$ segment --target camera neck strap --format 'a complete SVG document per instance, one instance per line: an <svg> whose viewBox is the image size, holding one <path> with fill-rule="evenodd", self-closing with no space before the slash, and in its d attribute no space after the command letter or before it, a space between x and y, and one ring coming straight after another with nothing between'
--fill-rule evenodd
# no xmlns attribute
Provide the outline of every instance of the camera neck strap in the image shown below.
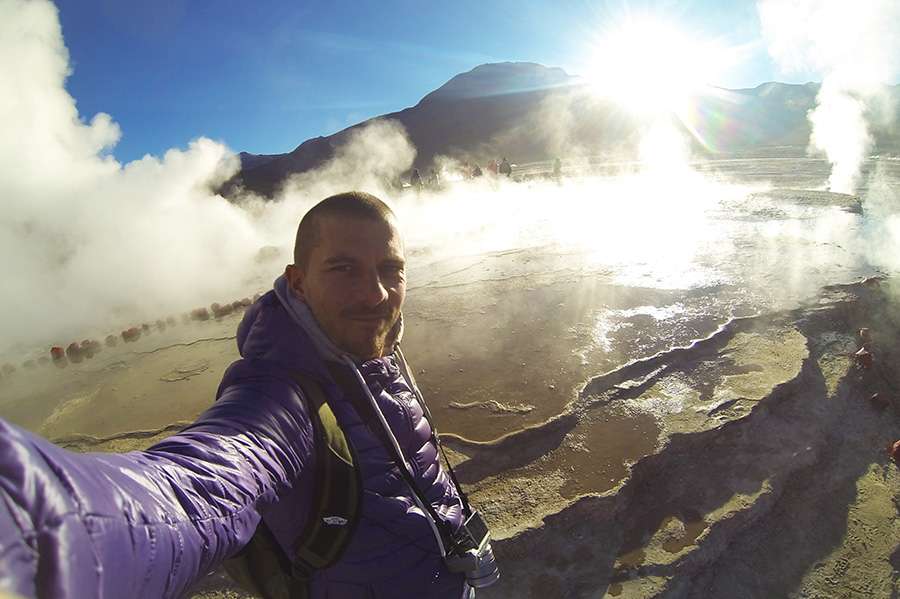
<svg viewBox="0 0 900 599"><path fill-rule="evenodd" d="M427 514L429 523L440 549L442 557L446 556L456 543L454 539L454 532L446 521L439 516L429 500L419 488L414 479L412 466L407 459L389 425L355 363L348 359L347 364L351 369L369 402L368 411L372 412L379 425L378 435L384 444L391 458L395 463L402 477L413 494L413 498L418 507Z"/></svg>
<svg viewBox="0 0 900 599"><path fill-rule="evenodd" d="M472 512L468 497L458 479L451 463L447 456L434 423L434 420L404 356L398 345L395 352L398 358L399 365L402 373L417 399L429 424L431 430L432 440L443 458L447 468L448 473L459 494L464 511L465 518L471 516Z"/></svg>

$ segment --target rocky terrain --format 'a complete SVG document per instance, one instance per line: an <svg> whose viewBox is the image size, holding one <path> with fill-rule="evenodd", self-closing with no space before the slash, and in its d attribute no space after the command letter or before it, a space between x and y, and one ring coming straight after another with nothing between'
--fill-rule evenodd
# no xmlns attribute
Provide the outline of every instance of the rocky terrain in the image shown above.
<svg viewBox="0 0 900 599"><path fill-rule="evenodd" d="M591 381L564 415L547 424L487 447L458 447L471 456L459 468L475 486L474 498L490 517L501 540L494 545L504 567L504 584L483 594L489 597L593 597L602 595L632 597L890 597L897 594L900 475L884 449L900 435L900 381L895 370L900 322L893 284L872 280L860 284L828 288L814 305L786 313L735 320L700 342L634 363ZM610 413L636 411L665 415L655 450L632 465L628 479L609 490L609 479L591 469L591 438L600 433ZM558 468L554 477L535 474L563 452L582 453L580 461L567 461L578 476ZM873 367L864 367L853 357L861 344L858 330L872 326ZM508 470L509 456L528 453L527 463ZM565 496L572 495L573 477L585 494L566 506ZM552 516L542 516L543 505L565 505ZM877 393L884 405L870 399Z"/></svg>

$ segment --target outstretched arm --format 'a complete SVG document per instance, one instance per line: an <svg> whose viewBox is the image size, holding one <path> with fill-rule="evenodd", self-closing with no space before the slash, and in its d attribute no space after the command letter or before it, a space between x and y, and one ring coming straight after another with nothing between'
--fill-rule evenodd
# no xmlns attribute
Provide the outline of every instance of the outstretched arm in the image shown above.
<svg viewBox="0 0 900 599"><path fill-rule="evenodd" d="M0 419L0 588L29 597L179 597L195 580L241 549L254 533L262 511L288 490L313 459L313 431L303 402L286 386L271 392L273 385L248 384L232 387L188 429L144 451L121 454L74 454Z"/></svg>

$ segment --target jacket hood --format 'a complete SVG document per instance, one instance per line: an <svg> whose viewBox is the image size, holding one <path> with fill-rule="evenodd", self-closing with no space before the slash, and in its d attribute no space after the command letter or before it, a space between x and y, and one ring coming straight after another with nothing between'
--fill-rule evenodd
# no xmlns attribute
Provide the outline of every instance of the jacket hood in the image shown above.
<svg viewBox="0 0 900 599"><path fill-rule="evenodd" d="M238 350L243 359L254 362L262 361L289 371L301 370L314 375L325 370L325 364L303 328L296 323L287 313L273 291L269 291L247 309L237 329L236 338Z"/></svg>
<svg viewBox="0 0 900 599"><path fill-rule="evenodd" d="M320 328L308 306L289 289L286 279L283 275L275 280L273 288L247 309L237 329L236 341L241 357L253 361L264 361L288 372L300 370L321 379L328 379L326 361L345 363L346 356L359 366L362 360L338 348ZM401 315L389 341L393 352L402 336L403 324Z"/></svg>

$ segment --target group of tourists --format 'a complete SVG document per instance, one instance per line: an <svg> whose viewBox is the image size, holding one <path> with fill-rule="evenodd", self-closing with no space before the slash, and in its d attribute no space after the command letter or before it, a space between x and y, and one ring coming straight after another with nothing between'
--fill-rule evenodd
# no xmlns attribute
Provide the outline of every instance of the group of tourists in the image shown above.
<svg viewBox="0 0 900 599"><path fill-rule="evenodd" d="M490 160L483 169L479 163L466 161L460 163L456 170L456 175L465 180L476 179L485 176L485 169L488 176L499 176L512 177L512 164L504 157L500 160ZM409 179L409 186L415 190L426 189L440 189L444 182L441 172L432 167L424 177L418 168L412 169Z"/></svg>
<svg viewBox="0 0 900 599"><path fill-rule="evenodd" d="M413 170L410 176L410 186L415 189L427 188L432 189L437 189L441 187L442 179L439 172L435 168L431 168L424 179L417 168Z"/></svg>
<svg viewBox="0 0 900 599"><path fill-rule="evenodd" d="M487 162L483 168L479 163L466 161L459 163L453 173L456 179L469 180L477 179L485 176L492 177L503 177L512 178L513 166L505 156L499 160L493 159ZM426 189L435 190L439 189L443 186L444 182L441 172L432 167L428 172L427 176L423 176L417 167L411 171L409 179L409 187L416 190ZM537 171L518 175L516 180L528 180L536 178L549 179L560 181L563 175L563 165L560 157L555 157L552 162L551 171Z"/></svg>
<svg viewBox="0 0 900 599"><path fill-rule="evenodd" d="M498 162L497 160L493 159L488 162L486 166L488 173L492 175L499 175L509 177L511 177L512 171L512 166L505 156ZM477 163L471 169L471 178L479 177L483 175L483 171Z"/></svg>

